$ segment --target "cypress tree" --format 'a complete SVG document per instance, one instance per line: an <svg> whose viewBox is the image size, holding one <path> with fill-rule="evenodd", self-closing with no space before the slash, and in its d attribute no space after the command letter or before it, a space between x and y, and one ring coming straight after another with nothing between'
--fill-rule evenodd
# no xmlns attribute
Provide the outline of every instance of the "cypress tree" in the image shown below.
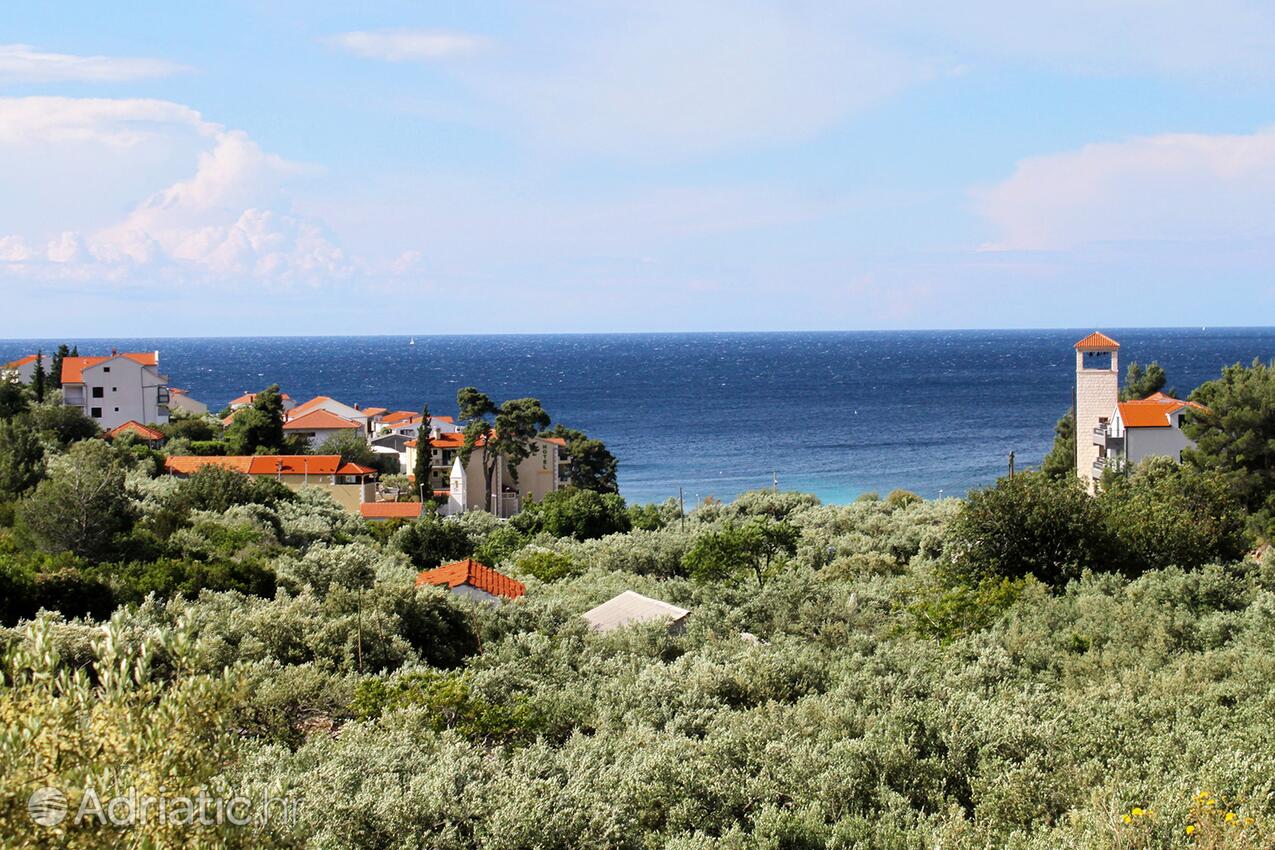
<svg viewBox="0 0 1275 850"><path fill-rule="evenodd" d="M45 397L46 383L46 374L44 368L42 351L37 351L35 369L32 384L34 396L37 403L42 403Z"/></svg>
<svg viewBox="0 0 1275 850"><path fill-rule="evenodd" d="M431 422L431 413L427 403L422 408L422 418L418 432L416 457L413 472L417 494L422 502L433 500L433 490L430 478L432 467L432 449L430 444Z"/></svg>
<svg viewBox="0 0 1275 850"><path fill-rule="evenodd" d="M68 356L72 356L70 350L66 344L59 344L52 359L50 372L48 378L50 384L55 388L61 389L62 381L61 377L63 360Z"/></svg>

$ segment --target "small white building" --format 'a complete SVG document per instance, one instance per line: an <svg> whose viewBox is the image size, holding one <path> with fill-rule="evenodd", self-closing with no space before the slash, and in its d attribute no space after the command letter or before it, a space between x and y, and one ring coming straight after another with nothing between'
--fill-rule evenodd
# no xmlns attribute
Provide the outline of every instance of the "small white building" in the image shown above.
<svg viewBox="0 0 1275 850"><path fill-rule="evenodd" d="M159 351L148 352L113 353L109 356L67 357L63 359L61 378L64 404L78 408L105 430L110 430L131 420L142 423L165 424L169 419L170 394L167 377L159 372Z"/></svg>
<svg viewBox="0 0 1275 850"><path fill-rule="evenodd" d="M1208 411L1205 407L1197 403L1173 398L1159 392L1145 399L1117 403L1114 410L1106 420L1094 428L1092 440L1098 452L1092 471L1095 478L1099 478L1106 469L1122 470L1148 457L1161 456L1180 461L1184 450L1194 447L1194 442L1182 431L1183 423L1191 411Z"/></svg>
<svg viewBox="0 0 1275 850"><path fill-rule="evenodd" d="M169 405L170 411L179 410L189 416L200 416L207 415L209 410L206 404L191 397L185 389L170 388L170 398Z"/></svg>
<svg viewBox="0 0 1275 850"><path fill-rule="evenodd" d="M676 633L683 629L690 614L689 610L628 590L586 612L582 615L594 630L605 633L636 623L667 622L670 631Z"/></svg>
<svg viewBox="0 0 1275 850"><path fill-rule="evenodd" d="M0 376L7 379L11 377L20 383L30 385L33 381L39 355L31 354L5 364L0 369Z"/></svg>
<svg viewBox="0 0 1275 850"><path fill-rule="evenodd" d="M316 409L288 419L282 424L285 435L289 436L300 435L306 438L311 448L317 447L329 438L344 433L352 432L363 435L362 426L323 409Z"/></svg>

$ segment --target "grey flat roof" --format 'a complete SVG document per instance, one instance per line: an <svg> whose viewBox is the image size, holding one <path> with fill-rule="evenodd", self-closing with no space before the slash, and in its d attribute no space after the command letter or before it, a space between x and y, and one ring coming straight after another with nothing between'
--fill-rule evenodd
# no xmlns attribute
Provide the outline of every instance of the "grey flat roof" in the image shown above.
<svg viewBox="0 0 1275 850"><path fill-rule="evenodd" d="M592 609L582 615L595 630L606 632L632 623L664 620L676 623L689 615L690 611L628 590Z"/></svg>

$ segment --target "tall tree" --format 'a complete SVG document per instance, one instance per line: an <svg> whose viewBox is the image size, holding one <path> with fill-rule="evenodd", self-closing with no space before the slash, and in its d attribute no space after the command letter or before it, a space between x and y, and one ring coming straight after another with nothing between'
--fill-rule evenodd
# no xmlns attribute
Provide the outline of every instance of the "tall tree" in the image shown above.
<svg viewBox="0 0 1275 850"><path fill-rule="evenodd" d="M226 431L226 440L230 451L235 454L249 454L278 452L284 447L284 408L278 385L274 384L255 394L251 407L237 413Z"/></svg>
<svg viewBox="0 0 1275 850"><path fill-rule="evenodd" d="M481 460L484 477L487 509L492 510L494 472L503 460L513 482L517 483L518 465L531 454L533 442L538 434L550 426L550 419L538 400L530 398L508 400L498 406L484 393L473 387L465 387L458 391L457 400L461 420L466 423L460 457L462 465L466 465L475 448L482 448Z"/></svg>
<svg viewBox="0 0 1275 850"><path fill-rule="evenodd" d="M1195 448L1183 452L1184 460L1198 468L1216 470L1226 475L1252 517L1251 531L1268 540L1275 539L1275 360L1268 364L1256 359L1247 367L1237 364L1225 368L1220 378L1201 384L1189 398L1207 407L1207 412L1195 411L1186 418L1182 429L1196 444Z"/></svg>
<svg viewBox="0 0 1275 850"><path fill-rule="evenodd" d="M1052 479L1061 479L1075 473L1076 461L1076 426L1074 409L1070 409L1055 425L1055 439L1051 449L1044 459L1041 469L1043 473Z"/></svg>
<svg viewBox="0 0 1275 850"><path fill-rule="evenodd" d="M0 499L12 498L20 495L36 485L43 477L45 469L43 448L35 432L24 418L0 421Z"/></svg>
<svg viewBox="0 0 1275 850"><path fill-rule="evenodd" d="M116 536L131 528L132 510L124 487L125 471L119 455L106 441L87 440L76 443L69 451L65 463L59 464L28 498L19 503L18 516L23 527L29 531L43 550L52 553L68 551L93 561L107 560L115 551Z"/></svg>
<svg viewBox="0 0 1275 850"><path fill-rule="evenodd" d="M28 397L25 389L13 373L5 375L0 375L0 418L8 419L23 413L28 409L29 405Z"/></svg>
<svg viewBox="0 0 1275 850"><path fill-rule="evenodd" d="M720 527L699 536L683 558L683 566L692 577L701 581L716 581L730 578L742 573L752 573L760 590L770 576L775 560L782 555L795 553L801 531L790 523L765 516L758 516L741 523L729 520Z"/></svg>
<svg viewBox="0 0 1275 850"><path fill-rule="evenodd" d="M1129 364L1123 386L1119 396L1120 401L1141 400L1165 389L1167 377L1165 372L1158 362L1153 362L1144 369L1136 360ZM1165 394L1172 396L1176 396L1176 391L1171 388Z"/></svg>
<svg viewBox="0 0 1275 850"><path fill-rule="evenodd" d="M618 493L617 469L619 464L601 440L591 439L583 432L559 424L541 435L560 438L566 441L565 454L570 461L569 472L569 482L574 487L602 493Z"/></svg>
<svg viewBox="0 0 1275 850"><path fill-rule="evenodd" d="M33 392L36 402L40 403L44 402L46 386L46 374L44 368L42 351L37 351L35 368L32 383Z"/></svg>
<svg viewBox="0 0 1275 850"><path fill-rule="evenodd" d="M431 424L431 414L429 406L425 404L422 408L420 425L418 429L417 448L414 466L412 471L418 496L422 502L433 500L433 491L431 477L432 469Z"/></svg>
<svg viewBox="0 0 1275 850"><path fill-rule="evenodd" d="M62 385L61 372L62 374L62 363L67 356L72 356L69 347L65 344L59 344L52 359L49 380L52 386L60 389Z"/></svg>

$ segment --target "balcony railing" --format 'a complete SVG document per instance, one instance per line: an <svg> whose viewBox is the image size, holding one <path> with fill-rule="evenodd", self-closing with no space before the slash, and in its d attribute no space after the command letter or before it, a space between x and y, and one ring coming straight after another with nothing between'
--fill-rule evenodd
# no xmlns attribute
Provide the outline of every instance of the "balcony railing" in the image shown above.
<svg viewBox="0 0 1275 850"><path fill-rule="evenodd" d="M1119 446L1122 442L1124 438L1116 436L1112 433L1110 424L1106 423L1095 427L1092 431L1092 444L1102 446Z"/></svg>

